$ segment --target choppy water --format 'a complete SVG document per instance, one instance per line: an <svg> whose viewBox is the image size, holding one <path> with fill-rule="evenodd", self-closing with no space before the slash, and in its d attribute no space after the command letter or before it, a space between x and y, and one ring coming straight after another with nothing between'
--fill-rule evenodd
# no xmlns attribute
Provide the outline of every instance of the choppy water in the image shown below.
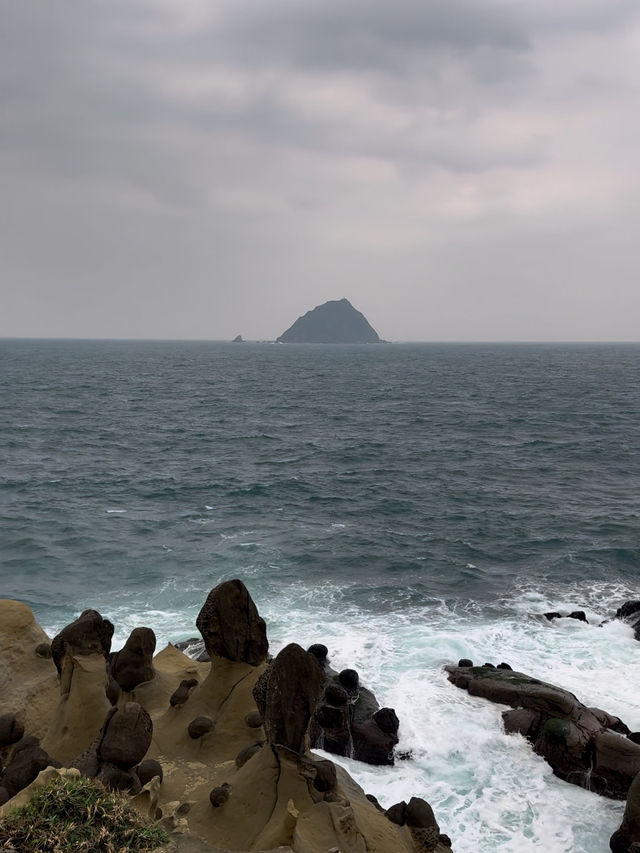
<svg viewBox="0 0 640 853"><path fill-rule="evenodd" d="M349 763L352 774L386 805L415 794L429 799L458 853L604 852L624 806L560 782L520 738L502 734L500 710L447 684L440 666L462 657L508 663L571 689L585 702L606 708L640 730L640 647L624 624L604 622L626 598L640 597L640 346L410 345L343 347L253 344L0 341L0 595L26 600L51 634L88 606L96 607L116 623L116 647L136 624L153 626L161 643L193 635L193 622L208 590L222 579L242 577L266 618L273 651L289 641L328 643L336 666L356 666L384 703L395 707L401 720L401 747L413 750L414 759L382 770ZM586 608L591 624L544 621L535 614L560 609Z"/></svg>

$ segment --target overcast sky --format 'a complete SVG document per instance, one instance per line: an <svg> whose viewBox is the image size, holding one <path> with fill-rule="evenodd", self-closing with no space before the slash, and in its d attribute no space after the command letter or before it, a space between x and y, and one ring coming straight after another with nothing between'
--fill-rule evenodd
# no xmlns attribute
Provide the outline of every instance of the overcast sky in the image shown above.
<svg viewBox="0 0 640 853"><path fill-rule="evenodd" d="M640 3L636 0L159 0L0 0L0 336L208 338L274 339L302 313L326 300L347 297L384 338L392 340L640 340Z"/></svg>

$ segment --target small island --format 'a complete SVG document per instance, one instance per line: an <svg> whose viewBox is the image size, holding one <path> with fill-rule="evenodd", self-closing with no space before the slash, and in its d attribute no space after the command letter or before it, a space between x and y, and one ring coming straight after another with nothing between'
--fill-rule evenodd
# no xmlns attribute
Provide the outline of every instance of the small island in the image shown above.
<svg viewBox="0 0 640 853"><path fill-rule="evenodd" d="M356 310L347 299L328 301L298 318L276 341L283 343L359 344L366 343L381 343L381 339L362 313Z"/></svg>

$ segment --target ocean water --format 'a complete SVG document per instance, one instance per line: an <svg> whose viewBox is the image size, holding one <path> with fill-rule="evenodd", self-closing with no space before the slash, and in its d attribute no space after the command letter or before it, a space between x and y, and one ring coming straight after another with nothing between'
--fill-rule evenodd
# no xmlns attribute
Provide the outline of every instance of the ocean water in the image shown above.
<svg viewBox="0 0 640 853"><path fill-rule="evenodd" d="M391 768L375 768L344 760L353 776L386 806L416 794L428 799L457 853L597 853L605 850L625 806L559 781L522 738L503 734L499 708L449 685L441 667L464 656L479 663L507 661L514 667L572 690L581 700L621 716L631 728L640 730L640 646L627 626L609 619L624 600L640 597L640 345L439 345L337 346L155 342L5 341L0 341L0 596L26 600L51 636L88 606L114 621L116 649L137 624L154 628L160 645L195 635L194 620L209 590L223 579L243 578L267 623L273 653L289 641L327 643L335 667L355 667L383 704L395 707L401 721L400 746L413 756ZM549 623L540 614L550 610L586 609L589 625L568 619Z"/></svg>

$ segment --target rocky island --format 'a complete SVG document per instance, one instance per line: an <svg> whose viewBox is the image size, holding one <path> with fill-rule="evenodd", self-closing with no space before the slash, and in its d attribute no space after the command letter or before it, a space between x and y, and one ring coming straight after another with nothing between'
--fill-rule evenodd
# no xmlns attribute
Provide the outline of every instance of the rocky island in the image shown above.
<svg viewBox="0 0 640 853"><path fill-rule="evenodd" d="M277 338L277 342L288 343L358 344L369 343L381 343L381 339L362 313L356 310L347 299L329 301L316 307L297 319L293 325Z"/></svg>

